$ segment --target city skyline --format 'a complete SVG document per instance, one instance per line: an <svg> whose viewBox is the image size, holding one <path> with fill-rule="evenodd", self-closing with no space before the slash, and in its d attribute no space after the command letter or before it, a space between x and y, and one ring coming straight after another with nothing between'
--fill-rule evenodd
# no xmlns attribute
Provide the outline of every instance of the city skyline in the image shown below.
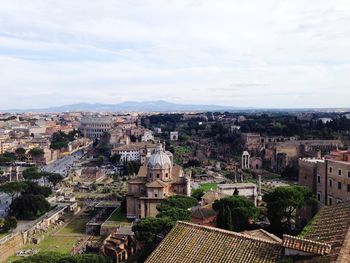
<svg viewBox="0 0 350 263"><path fill-rule="evenodd" d="M348 16L350 5L347 1L272 1L198 1L106 1L102 2L70 1L33 1L31 5L24 5L18 0L5 0L0 2L0 66L2 71L0 109L26 109L43 108L84 102L113 104L128 101L145 101L164 100L181 104L210 104L237 107L272 108L315 108L348 107L349 87L350 53L348 47L350 43L350 20Z"/></svg>

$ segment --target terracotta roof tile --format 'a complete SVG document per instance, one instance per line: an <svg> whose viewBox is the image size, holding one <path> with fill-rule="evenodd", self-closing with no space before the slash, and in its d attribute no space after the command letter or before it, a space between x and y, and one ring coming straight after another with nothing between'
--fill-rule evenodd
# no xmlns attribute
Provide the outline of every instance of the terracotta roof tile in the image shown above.
<svg viewBox="0 0 350 263"><path fill-rule="evenodd" d="M331 249L331 245L327 244L302 238L303 237L298 237L286 235L283 235L283 239L282 244L285 248L288 248L301 251L318 255L327 255L330 253Z"/></svg>
<svg viewBox="0 0 350 263"><path fill-rule="evenodd" d="M268 262L277 262L281 255L283 248L280 243L263 240L238 233L205 226L201 226L189 223L179 222L175 226L146 261L148 263L162 263L164 262L185 263L232 262L246 263L255 262L263 263Z"/></svg>

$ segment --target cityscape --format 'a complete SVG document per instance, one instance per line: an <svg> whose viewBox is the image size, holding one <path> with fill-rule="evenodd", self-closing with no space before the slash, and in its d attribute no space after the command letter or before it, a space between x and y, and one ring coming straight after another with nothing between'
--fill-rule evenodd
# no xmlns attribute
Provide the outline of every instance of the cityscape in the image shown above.
<svg viewBox="0 0 350 263"><path fill-rule="evenodd" d="M30 1L25 4L19 0L1 0L0 5L0 64L2 80L0 84L0 263L289 263L350 263L350 99L349 77L350 53L350 4L345 0L308 2L284 0L212 1L208 0L150 1L127 0L85 1Z"/></svg>

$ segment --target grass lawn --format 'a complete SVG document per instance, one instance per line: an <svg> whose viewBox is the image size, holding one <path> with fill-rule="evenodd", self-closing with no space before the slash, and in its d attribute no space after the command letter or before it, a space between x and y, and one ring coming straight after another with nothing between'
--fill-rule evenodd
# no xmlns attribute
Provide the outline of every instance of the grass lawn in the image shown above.
<svg viewBox="0 0 350 263"><path fill-rule="evenodd" d="M30 246L30 248L39 248L41 253L42 252L52 252L69 253L72 249L74 245L80 238L79 236L48 236L39 244Z"/></svg>
<svg viewBox="0 0 350 263"><path fill-rule="evenodd" d="M128 221L125 214L121 212L121 209L117 209L111 216L108 221L126 222L128 222Z"/></svg>
<svg viewBox="0 0 350 263"><path fill-rule="evenodd" d="M60 230L59 230L57 234L63 235L76 234L84 234L85 232L85 226L89 219L90 218L84 215L80 215L76 217L72 219L72 220L70 223Z"/></svg>
<svg viewBox="0 0 350 263"><path fill-rule="evenodd" d="M216 190L217 188L217 184L215 183L204 183L200 185L200 188L205 192L206 192L212 189L212 190Z"/></svg>

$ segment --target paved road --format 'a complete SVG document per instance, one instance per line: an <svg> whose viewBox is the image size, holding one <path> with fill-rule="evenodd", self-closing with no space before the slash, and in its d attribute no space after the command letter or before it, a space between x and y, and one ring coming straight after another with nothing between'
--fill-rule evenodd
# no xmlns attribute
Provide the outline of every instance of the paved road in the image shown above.
<svg viewBox="0 0 350 263"><path fill-rule="evenodd" d="M53 163L42 167L42 171L50 172L55 173L59 173L64 176L67 176L70 169L74 164L76 162L81 159L83 155L83 151L81 150L82 151L78 151L70 155L67 155L59 159Z"/></svg>

